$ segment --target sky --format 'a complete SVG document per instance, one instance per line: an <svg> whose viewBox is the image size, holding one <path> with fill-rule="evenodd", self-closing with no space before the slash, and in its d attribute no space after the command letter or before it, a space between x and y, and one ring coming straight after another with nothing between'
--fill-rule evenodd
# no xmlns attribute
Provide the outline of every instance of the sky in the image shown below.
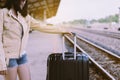
<svg viewBox="0 0 120 80"><path fill-rule="evenodd" d="M96 19L103 18L107 16L117 14L119 13L120 1L120 0L61 0L56 16L53 17L47 20L48 23L56 24L58 23L62 23L63 21L68 22L66 21L71 21L81 19L88 19L86 20Z"/></svg>

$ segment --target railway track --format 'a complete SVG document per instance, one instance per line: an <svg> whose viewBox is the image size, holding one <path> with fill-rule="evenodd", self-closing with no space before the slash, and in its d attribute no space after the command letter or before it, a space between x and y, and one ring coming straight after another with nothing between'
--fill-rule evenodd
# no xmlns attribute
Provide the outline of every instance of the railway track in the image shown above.
<svg viewBox="0 0 120 80"><path fill-rule="evenodd" d="M84 28L83 30L81 29L75 29L74 27L73 31L78 33L79 34L83 37L91 41L96 44L101 46L106 49L118 55L119 57L120 55L120 50L119 52L120 46L119 48L120 41L119 36L120 38L120 33L118 32L110 32L106 31L92 30L84 31Z"/></svg>
<svg viewBox="0 0 120 80"><path fill-rule="evenodd" d="M104 36L113 38L118 39L120 39L120 33L114 32L103 31L97 30L89 30L83 29L79 29L80 31L84 31L88 33L91 33Z"/></svg>
<svg viewBox="0 0 120 80"><path fill-rule="evenodd" d="M87 54L89 58L91 63L92 63L92 65L91 65L90 66L90 76L92 76L93 75L94 77L95 78L94 80L98 80L96 76L95 75L97 75L100 77L100 80L120 80L120 57L109 51L105 49L104 49L101 47L90 42L91 41L85 40L86 39L79 37L81 36L77 36L77 48L82 52ZM72 40L73 38L69 36L66 36L67 40L74 44L73 40ZM94 71L100 72L101 73L97 73ZM90 80L92 80L91 78L93 78L93 77L91 77L90 78ZM91 73L96 73L94 75ZM94 67L92 66L93 64L94 65Z"/></svg>

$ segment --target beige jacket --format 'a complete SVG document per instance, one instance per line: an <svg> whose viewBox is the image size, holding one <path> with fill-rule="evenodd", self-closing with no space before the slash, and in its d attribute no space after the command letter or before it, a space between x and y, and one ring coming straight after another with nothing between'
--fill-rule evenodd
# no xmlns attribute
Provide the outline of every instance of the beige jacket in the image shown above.
<svg viewBox="0 0 120 80"><path fill-rule="evenodd" d="M29 36L29 32L30 28L34 30L38 30L43 32L52 33L66 33L66 31L60 28L54 27L48 27L42 24L41 22L34 19L30 16L29 15L25 18L22 17L21 14L18 13L18 18L17 18L12 14L12 10L13 9L9 10L5 8L0 10L0 71L2 70L6 70L7 68L6 69L6 65L9 61L9 58L19 58L21 54L25 49L28 37ZM22 29L23 31L23 37L22 34Z"/></svg>

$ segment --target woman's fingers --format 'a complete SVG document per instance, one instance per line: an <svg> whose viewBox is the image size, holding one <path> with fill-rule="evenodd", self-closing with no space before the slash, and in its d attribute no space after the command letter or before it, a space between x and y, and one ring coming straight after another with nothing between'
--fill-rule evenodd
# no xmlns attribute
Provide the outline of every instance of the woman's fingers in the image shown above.
<svg viewBox="0 0 120 80"><path fill-rule="evenodd" d="M7 70L2 70L4 71L0 71L0 75L6 75L7 74Z"/></svg>

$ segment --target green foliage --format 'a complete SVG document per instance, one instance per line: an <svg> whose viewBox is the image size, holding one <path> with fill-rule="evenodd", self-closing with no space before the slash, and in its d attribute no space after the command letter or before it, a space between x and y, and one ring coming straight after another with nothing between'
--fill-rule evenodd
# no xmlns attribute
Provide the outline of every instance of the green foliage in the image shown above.
<svg viewBox="0 0 120 80"><path fill-rule="evenodd" d="M105 18L98 19L98 22L103 23L107 23L114 22L118 23L118 22L119 17L117 13L116 15L112 15Z"/></svg>
<svg viewBox="0 0 120 80"><path fill-rule="evenodd" d="M87 22L87 20L85 19L81 19L79 20L69 21L69 23L74 24L86 24Z"/></svg>
<svg viewBox="0 0 120 80"><path fill-rule="evenodd" d="M74 24L84 24L85 25L89 23L93 23L97 22L102 23L109 23L114 22L118 23L119 17L119 15L117 14L113 15L111 15L104 18L101 18L97 20L95 19L89 20L91 21L84 19L82 19L70 21L67 23Z"/></svg>

